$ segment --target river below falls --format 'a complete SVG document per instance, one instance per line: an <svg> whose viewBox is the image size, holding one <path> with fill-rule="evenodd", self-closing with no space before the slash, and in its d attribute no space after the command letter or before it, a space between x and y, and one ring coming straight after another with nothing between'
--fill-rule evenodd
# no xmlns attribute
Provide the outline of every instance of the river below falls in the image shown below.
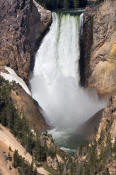
<svg viewBox="0 0 116 175"><path fill-rule="evenodd" d="M55 143L59 148L72 155L77 152L78 146L86 142L87 140L87 138L83 135L75 132L71 133L65 130L64 131L60 131L56 129L51 129L53 130L49 130L48 133L49 134L51 134L53 138Z"/></svg>

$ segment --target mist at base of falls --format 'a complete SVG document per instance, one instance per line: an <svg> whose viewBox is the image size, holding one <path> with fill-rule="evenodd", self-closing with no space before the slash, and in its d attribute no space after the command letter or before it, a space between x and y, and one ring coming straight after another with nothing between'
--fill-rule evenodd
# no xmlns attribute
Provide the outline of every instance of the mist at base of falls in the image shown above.
<svg viewBox="0 0 116 175"><path fill-rule="evenodd" d="M87 120L98 111L104 107L105 103L101 100L98 97L95 93L80 87L79 82L80 79L79 74L79 66L78 68L79 62L80 53L79 44L80 22L80 16L72 16L69 14L60 14L60 15L53 13L53 20L52 24L48 33L45 37L36 55L34 69L32 79L30 80L31 86L32 94L35 100L37 100L39 104L42 108L44 112L45 117L49 125L55 127L57 131L70 132L74 131L83 123Z"/></svg>

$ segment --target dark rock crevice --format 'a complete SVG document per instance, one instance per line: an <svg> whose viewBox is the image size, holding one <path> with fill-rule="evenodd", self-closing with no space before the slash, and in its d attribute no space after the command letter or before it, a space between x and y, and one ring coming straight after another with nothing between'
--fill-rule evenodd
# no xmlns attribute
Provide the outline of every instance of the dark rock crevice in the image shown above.
<svg viewBox="0 0 116 175"><path fill-rule="evenodd" d="M43 25L42 27L43 23L41 26L41 20L38 21L38 15L40 20L41 16L38 11L36 6L34 4L33 7L32 13L29 18L30 18L28 25L29 27L28 27L29 29L27 36L28 38L28 34L30 36L32 43L31 43L33 46L33 50L31 50L31 57L32 59L30 61L30 74L33 70L35 61L35 55L38 49L41 44L43 37L45 36L49 29L49 25L51 24L52 20L51 18L51 20L47 22L47 24L48 22L47 27L44 28L44 32L43 29ZM35 30L33 33L33 29L34 27L35 29ZM32 29L30 26L34 26L33 27ZM37 24L40 23L40 25ZM33 17L36 16L35 18ZM35 38L34 36L35 34Z"/></svg>
<svg viewBox="0 0 116 175"><path fill-rule="evenodd" d="M93 16L91 16L91 14L86 15L87 11L84 15L83 20L87 22L84 22L83 27L83 32L80 36L80 58L79 62L80 74L80 82L81 86L82 86L86 87L87 85L87 80L90 74L90 69L88 69L89 67L90 58L92 45L93 41Z"/></svg>

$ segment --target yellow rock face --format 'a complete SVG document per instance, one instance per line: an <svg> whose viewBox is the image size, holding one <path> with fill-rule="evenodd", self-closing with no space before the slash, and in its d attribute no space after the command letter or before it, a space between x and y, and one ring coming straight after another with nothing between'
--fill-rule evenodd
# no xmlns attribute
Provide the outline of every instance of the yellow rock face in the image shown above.
<svg viewBox="0 0 116 175"><path fill-rule="evenodd" d="M0 60L0 66L4 66L7 65L8 61L6 60Z"/></svg>
<svg viewBox="0 0 116 175"><path fill-rule="evenodd" d="M84 36L84 56L85 82L86 86L91 87L97 90L98 93L102 95L110 95L114 94L115 91L116 93L116 20L115 22L116 14L116 1L105 1L95 8L95 9L91 7L91 11L89 8L88 10L85 14L85 24L87 28L85 31ZM87 21L89 18L89 22ZM91 20L92 18L92 22L91 24ZM88 16L86 15L89 14ZM86 32L88 31L89 33Z"/></svg>
<svg viewBox="0 0 116 175"><path fill-rule="evenodd" d="M104 62L100 61L95 68L92 74L92 75L89 80L89 84L91 88L93 88L97 89L98 93L102 95L106 94L107 95L114 92L116 89L116 85L115 87L116 81L116 77L115 79L116 73L116 69L115 64L105 61Z"/></svg>
<svg viewBox="0 0 116 175"><path fill-rule="evenodd" d="M114 61L112 60L116 61L116 43L113 43L110 51L109 56L110 60L111 60Z"/></svg>
<svg viewBox="0 0 116 175"><path fill-rule="evenodd" d="M98 48L92 53L90 63L90 67L93 71L88 80L88 86L97 90L98 93L105 96L114 94L116 91L116 41L115 43L116 35L114 34L113 34L109 41L105 42L100 48ZM103 55L102 58L99 56Z"/></svg>
<svg viewBox="0 0 116 175"><path fill-rule="evenodd" d="M23 89L19 88L15 89L17 90L12 90L11 93L11 97L13 102L16 109L20 115L21 117L25 117L29 122L31 126L35 126L33 127L40 131L45 129L46 127L47 129L47 126L43 117L39 110L41 110L41 109L31 97L26 93L25 92Z"/></svg>

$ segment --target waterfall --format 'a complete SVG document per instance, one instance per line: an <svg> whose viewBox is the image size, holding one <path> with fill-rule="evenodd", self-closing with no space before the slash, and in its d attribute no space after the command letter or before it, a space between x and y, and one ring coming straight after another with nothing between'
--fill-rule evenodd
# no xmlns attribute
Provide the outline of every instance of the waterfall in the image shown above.
<svg viewBox="0 0 116 175"><path fill-rule="evenodd" d="M81 13L80 18L80 35L84 34L83 33L83 21L84 13Z"/></svg>
<svg viewBox="0 0 116 175"><path fill-rule="evenodd" d="M35 64L32 79L30 80L32 93L33 97L37 100L39 104L43 109L46 119L50 125L60 129L58 130L69 129L74 130L81 124L102 108L104 107L104 101L99 100L98 96L93 92L86 90L79 85L79 70L78 65L80 53L79 44L80 22L80 16L72 16L69 14L59 14L53 13L53 21L50 30L43 40L39 49L37 52L35 60Z"/></svg>

